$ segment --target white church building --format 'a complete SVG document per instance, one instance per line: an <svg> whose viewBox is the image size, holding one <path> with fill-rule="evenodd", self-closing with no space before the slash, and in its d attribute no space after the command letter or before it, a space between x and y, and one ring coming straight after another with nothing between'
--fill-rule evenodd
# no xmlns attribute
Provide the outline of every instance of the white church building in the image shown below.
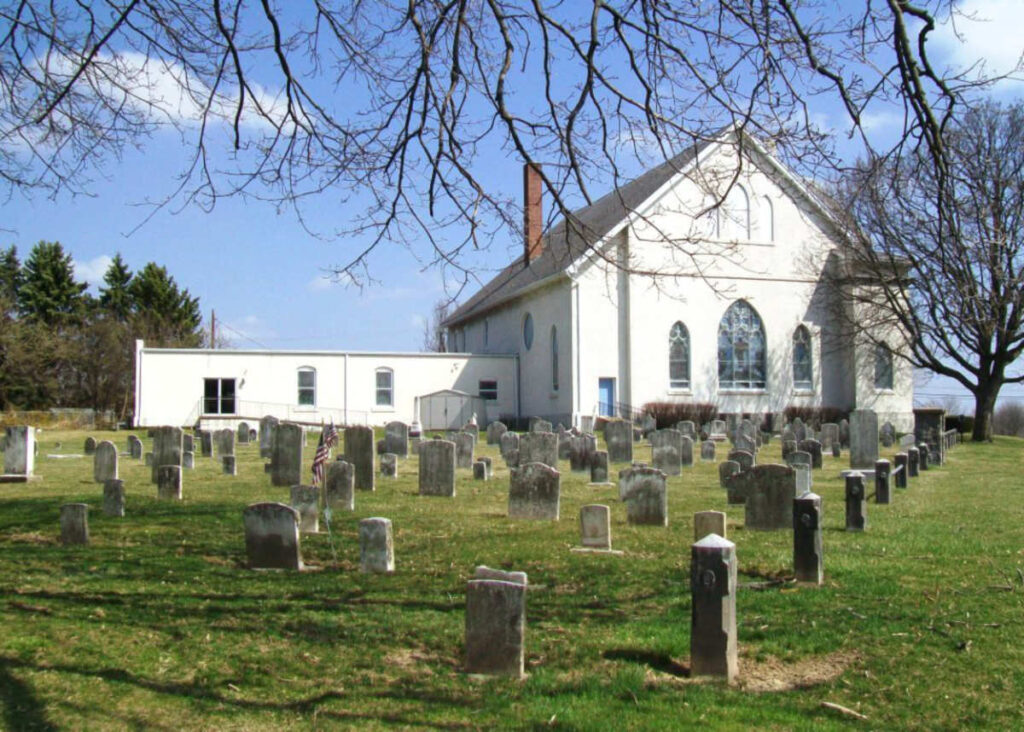
<svg viewBox="0 0 1024 732"><path fill-rule="evenodd" d="M418 419L427 430L459 426L474 412L481 423L502 417L540 416L569 426L591 416L627 414L652 401L713 403L721 414L782 412L788 406L871 408L902 431L912 427L912 369L898 354L907 345L899 332L856 334L850 324L863 319L848 296L850 283L843 231L817 196L753 138L728 129L575 212L542 236L541 179L536 168L524 170L525 237L523 254L454 311L445 323L450 353L434 354L157 349L138 344L136 363L136 424L192 424L201 419L256 419L266 414L299 421L378 424Z"/></svg>

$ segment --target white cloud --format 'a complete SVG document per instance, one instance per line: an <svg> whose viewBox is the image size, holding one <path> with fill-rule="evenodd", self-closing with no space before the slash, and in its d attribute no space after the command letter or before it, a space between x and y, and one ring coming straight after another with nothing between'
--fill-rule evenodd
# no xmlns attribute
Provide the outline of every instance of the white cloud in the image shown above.
<svg viewBox="0 0 1024 732"><path fill-rule="evenodd" d="M103 278L107 270L113 261L111 256L104 254L87 261L72 260L72 264L75 277L78 281L87 283L90 287L97 288L103 283Z"/></svg>
<svg viewBox="0 0 1024 732"><path fill-rule="evenodd" d="M330 276L319 275L311 279L307 284L307 290L314 292L321 292L333 288L336 283L332 280Z"/></svg>
<svg viewBox="0 0 1024 732"><path fill-rule="evenodd" d="M1024 49L1019 29L1024 26L1024 3L1019 0L965 0L957 4L952 18L937 28L935 38L937 46L947 57L946 62L955 67L966 68L980 61L984 63L984 72L988 75L1004 74L1018 69Z"/></svg>

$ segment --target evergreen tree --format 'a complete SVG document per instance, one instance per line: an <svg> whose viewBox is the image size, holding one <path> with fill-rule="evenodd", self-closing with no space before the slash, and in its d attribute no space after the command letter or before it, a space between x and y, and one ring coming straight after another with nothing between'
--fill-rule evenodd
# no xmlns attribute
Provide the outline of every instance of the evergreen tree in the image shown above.
<svg viewBox="0 0 1024 732"><path fill-rule="evenodd" d="M132 312L132 296L130 290L132 274L119 253L117 253L104 275L104 287L100 289L100 296L99 303L103 310L122 322L126 322Z"/></svg>
<svg viewBox="0 0 1024 732"><path fill-rule="evenodd" d="M20 263L18 259L16 247L13 245L5 250L0 250L0 316L8 315L16 307L21 277Z"/></svg>
<svg viewBox="0 0 1024 732"><path fill-rule="evenodd" d="M129 288L136 322L136 335L156 346L170 346L193 347L201 343L202 335L200 328L202 322L198 298L191 297L187 289L180 291L173 278L167 272L166 268L150 262L132 278Z"/></svg>
<svg viewBox="0 0 1024 732"><path fill-rule="evenodd" d="M33 248L23 267L18 296L18 308L21 314L30 320L52 326L69 322L82 313L87 301L84 295L87 284L75 282L71 256L65 253L60 242L39 241Z"/></svg>

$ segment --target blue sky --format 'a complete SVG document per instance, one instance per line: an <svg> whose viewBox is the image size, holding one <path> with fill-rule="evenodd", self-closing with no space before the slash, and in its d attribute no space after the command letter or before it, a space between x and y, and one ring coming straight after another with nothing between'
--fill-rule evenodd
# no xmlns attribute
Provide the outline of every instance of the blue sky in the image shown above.
<svg viewBox="0 0 1024 732"><path fill-rule="evenodd" d="M145 202L162 199L173 191L184 154L177 132L160 132L120 160L110 160L88 195L54 200L17 194L3 203L0 244L16 244L23 257L37 240L59 240L73 257L80 279L98 283L112 256L119 251L134 271L150 260L166 266L178 282L200 298L206 319L213 309L233 346L297 349L420 350L425 318L445 291L441 272L427 268L406 248L394 244L374 252L369 261L370 275L378 281L361 289L332 283L325 275L330 267L341 263L354 241L321 239L310 235L289 211L278 212L270 205L225 198L209 213L196 207L153 209ZM1017 0L970 0L961 6L992 22L959 22L960 42L947 30L938 44L949 64L966 65L982 57L995 72L1012 67L1024 49L1018 30L1024 26L1024 3ZM520 163L499 152L491 153L488 181L505 194L518 198L521 192ZM329 193L321 195L310 213L314 230L327 231L343 227L354 212ZM501 238L486 256L478 259L482 281L522 250L511 234ZM935 379L918 385L919 401L938 400L945 394L966 394L956 384ZM840 123L840 112L823 105L814 117L825 127ZM1006 82L995 92L1001 96L1017 96L1021 82ZM891 120L881 111L869 123L884 128ZM1009 388L1006 395L1024 399L1024 388Z"/></svg>

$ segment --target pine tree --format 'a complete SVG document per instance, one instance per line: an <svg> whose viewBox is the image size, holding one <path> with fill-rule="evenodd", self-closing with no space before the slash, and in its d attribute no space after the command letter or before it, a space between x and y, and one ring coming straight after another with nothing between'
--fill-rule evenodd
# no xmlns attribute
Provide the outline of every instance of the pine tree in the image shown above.
<svg viewBox="0 0 1024 732"><path fill-rule="evenodd" d="M12 316L17 304L18 292L20 288L21 274L20 263L18 259L16 247L13 245L5 250L0 251L0 318Z"/></svg>
<svg viewBox="0 0 1024 732"><path fill-rule="evenodd" d="M132 278L129 288L137 326L136 331L138 337L142 337L152 345L192 347L200 345L202 335L200 329L202 323L198 298L191 297L187 289L180 291L173 278L167 272L166 268L150 262Z"/></svg>
<svg viewBox="0 0 1024 732"><path fill-rule="evenodd" d="M101 308L121 322L126 322L132 312L132 296L130 290L130 286L133 275L121 256L118 252L104 275L104 286L100 291L100 297L99 301Z"/></svg>
<svg viewBox="0 0 1024 732"><path fill-rule="evenodd" d="M84 295L87 285L75 281L71 256L65 253L60 242L39 241L33 248L23 267L18 295L18 311L29 320L52 326L65 324L81 314L87 301Z"/></svg>

